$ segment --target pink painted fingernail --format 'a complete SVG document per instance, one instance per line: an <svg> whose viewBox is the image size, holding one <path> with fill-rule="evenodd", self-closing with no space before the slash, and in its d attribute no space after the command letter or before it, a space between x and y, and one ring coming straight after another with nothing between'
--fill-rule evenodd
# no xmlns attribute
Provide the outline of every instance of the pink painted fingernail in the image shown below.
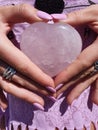
<svg viewBox="0 0 98 130"><path fill-rule="evenodd" d="M52 20L51 14L50 16L48 13L42 11L38 11L37 14L38 17L43 19Z"/></svg>
<svg viewBox="0 0 98 130"><path fill-rule="evenodd" d="M44 108L41 104L37 103L33 103L33 104L36 108L41 110L44 111Z"/></svg>
<svg viewBox="0 0 98 130"><path fill-rule="evenodd" d="M58 90L65 84L60 84L56 86L56 90Z"/></svg>
<svg viewBox="0 0 98 130"><path fill-rule="evenodd" d="M58 95L57 99L60 99L62 97L63 93L62 93Z"/></svg>
<svg viewBox="0 0 98 130"><path fill-rule="evenodd" d="M1 107L0 107L3 113L4 112L7 111Z"/></svg>
<svg viewBox="0 0 98 130"><path fill-rule="evenodd" d="M54 102L56 102L57 99L56 98L52 96L48 96L48 98L52 100Z"/></svg>
<svg viewBox="0 0 98 130"><path fill-rule="evenodd" d="M55 91L57 90L52 87L48 86L47 89L54 93L57 92Z"/></svg>
<svg viewBox="0 0 98 130"><path fill-rule="evenodd" d="M68 17L64 14L51 14L51 15L54 19L63 20L67 18Z"/></svg>
<svg viewBox="0 0 98 130"><path fill-rule="evenodd" d="M77 104L77 99L75 99L70 102L68 102L69 105L76 106Z"/></svg>

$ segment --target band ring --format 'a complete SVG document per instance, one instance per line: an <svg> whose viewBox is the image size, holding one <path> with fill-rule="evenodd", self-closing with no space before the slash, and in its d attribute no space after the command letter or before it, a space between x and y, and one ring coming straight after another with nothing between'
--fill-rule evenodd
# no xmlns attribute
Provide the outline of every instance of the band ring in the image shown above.
<svg viewBox="0 0 98 130"><path fill-rule="evenodd" d="M98 70L98 62L97 60L94 64L94 68L97 72Z"/></svg>
<svg viewBox="0 0 98 130"><path fill-rule="evenodd" d="M4 78L7 80L11 80L12 76L16 73L16 70L13 68L9 66L8 66L3 73L2 76ZM93 71L90 72L89 75L92 76L98 72L98 61L96 61L93 66L94 67ZM87 73L87 75L88 75L88 74Z"/></svg>
<svg viewBox="0 0 98 130"><path fill-rule="evenodd" d="M11 80L12 76L16 73L16 70L13 68L9 66L8 66L3 73L2 77L7 80Z"/></svg>
<svg viewBox="0 0 98 130"><path fill-rule="evenodd" d="M92 76L97 73L98 73L98 61L96 61L93 66L94 68L92 72L91 71L90 76Z"/></svg>

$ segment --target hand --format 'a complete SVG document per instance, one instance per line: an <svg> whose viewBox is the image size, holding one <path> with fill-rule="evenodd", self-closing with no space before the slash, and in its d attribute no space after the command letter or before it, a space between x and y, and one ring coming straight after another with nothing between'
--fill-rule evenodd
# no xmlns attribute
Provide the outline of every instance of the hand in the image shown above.
<svg viewBox="0 0 98 130"><path fill-rule="evenodd" d="M12 76L10 80L9 80L5 78L3 78L3 74L5 70L8 66L8 64L7 64L2 61L0 61L0 88L1 86L0 91L0 105L2 109L6 109L7 105L7 100L5 95L4 94L2 90L6 91L6 92L11 94L17 97L27 101L31 103L37 107L38 108L42 110L44 109L43 106L44 106L44 102L42 98L35 93L39 93L43 95L44 95L49 98L53 101L55 101L55 99L56 98L52 97L52 95L55 91L55 89L50 88L49 89L47 85L47 88L46 88L42 86L34 81L18 72ZM36 106L36 102L39 105L37 106Z"/></svg>
<svg viewBox="0 0 98 130"><path fill-rule="evenodd" d="M52 78L43 72L34 64L31 61L28 57L12 44L10 40L6 36L9 31L10 31L12 27L15 23L26 22L32 23L41 21L46 22L51 19L51 16L48 14L41 11L39 11L33 7L27 4L21 4L23 5L9 6L0 7L0 59L17 70L17 74L14 75L12 79L13 82L10 82L2 78L2 74L4 71L6 66L4 63L0 62L1 74L0 77L0 87L6 91L7 92L12 94L29 102L35 104L33 103L38 103L43 106L44 106L44 102L42 98L30 91L29 90L37 91L38 93L39 89L41 94L48 95L53 90L54 92L54 82Z"/></svg>
<svg viewBox="0 0 98 130"><path fill-rule="evenodd" d="M90 75L87 73L90 73L94 67L92 66L98 59L98 37L93 43L81 52L81 53L75 61L71 64L64 70L55 78L55 82L56 86L61 83L64 84L57 92L57 96L61 93L63 92L70 87L70 86L75 85L75 86L69 94L67 98L68 103L71 104L73 100L79 96L85 89L95 81L96 82L94 87L91 89L92 91L91 97L93 102L97 104L98 104L98 73L95 73L97 74L90 76L86 76L85 78L85 74ZM58 15L53 14L52 16L56 22L58 21L60 22L67 23L75 27L76 26L83 25L87 25L97 33L98 33L98 18L97 20L98 12L98 5L93 5L91 6L86 8L78 11L72 12L66 15L65 17L64 14L63 13L60 17L63 16L64 16L63 19L61 21ZM65 21L64 19L65 18Z"/></svg>

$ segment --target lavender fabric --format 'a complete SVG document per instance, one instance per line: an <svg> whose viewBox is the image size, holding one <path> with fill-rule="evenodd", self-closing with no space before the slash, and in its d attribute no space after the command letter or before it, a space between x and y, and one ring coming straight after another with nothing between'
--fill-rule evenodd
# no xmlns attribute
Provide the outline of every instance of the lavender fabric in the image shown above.
<svg viewBox="0 0 98 130"><path fill-rule="evenodd" d="M65 127L68 130L74 130L75 127L78 130L82 130L82 129L85 125L85 129L90 130L90 123L93 122L95 126L96 130L98 130L98 106L94 104L90 101L89 95L90 87L84 91L79 97L78 99L74 100L74 101L71 106L68 105L66 101L66 95L65 97L65 99L63 95L59 100L57 100L54 104L51 100L43 96L43 98L45 98L45 111L38 110L36 109L30 104L15 97L11 95L8 95L9 105L9 106L6 112L4 113L3 114L0 110L0 117L4 114L5 114L6 122L6 130L11 130L11 124L13 124L14 130L17 130L17 128L20 124L22 128L22 130L24 130L27 125L29 130L36 130L34 129L43 130L54 130L56 126L57 128L58 126L59 130L64 130ZM84 8L91 5L92 4L98 3L98 0L65 0L65 7L64 12L66 13L83 8ZM83 49L93 42L96 37L96 34L89 29L88 27L84 26L77 28L83 40ZM14 43L19 45L20 37L20 36L23 31L28 25L27 23L23 23L23 24L16 24L13 30L15 34L17 42L18 43ZM0 0L0 4L2 5L6 5L22 3L29 3L33 5L34 4L34 0ZM67 94L65 93L63 94L65 95Z"/></svg>

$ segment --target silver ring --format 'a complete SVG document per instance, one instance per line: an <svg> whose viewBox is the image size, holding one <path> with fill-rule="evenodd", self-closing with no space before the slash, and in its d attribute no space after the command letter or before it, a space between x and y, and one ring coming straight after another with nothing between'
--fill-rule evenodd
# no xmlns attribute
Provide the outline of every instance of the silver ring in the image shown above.
<svg viewBox="0 0 98 130"><path fill-rule="evenodd" d="M8 66L3 73L2 77L7 80L11 80L12 76L16 73L16 70L13 68L9 66Z"/></svg>
<svg viewBox="0 0 98 130"><path fill-rule="evenodd" d="M94 64L94 68L97 72L98 70L98 62L97 60Z"/></svg>
<svg viewBox="0 0 98 130"><path fill-rule="evenodd" d="M96 61L93 66L94 68L92 72L91 71L90 76L94 75L94 74L98 73L98 61Z"/></svg>

